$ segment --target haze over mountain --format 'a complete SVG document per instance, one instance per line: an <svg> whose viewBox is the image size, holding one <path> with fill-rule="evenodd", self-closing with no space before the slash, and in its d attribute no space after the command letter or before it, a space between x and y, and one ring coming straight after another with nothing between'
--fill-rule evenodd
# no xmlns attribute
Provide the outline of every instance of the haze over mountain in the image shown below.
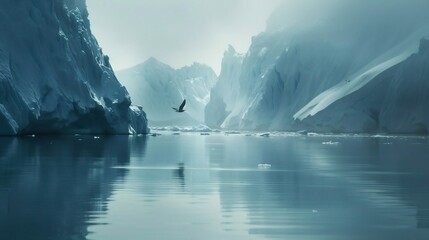
<svg viewBox="0 0 429 240"><path fill-rule="evenodd" d="M225 54L219 81L212 91L212 98L206 109L206 121L210 126L233 129L274 130L300 130L304 129L327 132L350 132L423 133L429 132L429 116L423 109L429 108L428 64L427 40L423 40L429 35L429 16L426 12L429 7L429 2L421 0L411 1L398 0L390 1L341 1L337 0L321 1L304 0L297 3L288 2L270 17L266 31L253 38L249 51L242 56L229 50Z"/></svg>
<svg viewBox="0 0 429 240"><path fill-rule="evenodd" d="M279 3L284 0L187 0L180 1L170 0L128 0L124 1L114 0L87 0L93 32L109 57L115 71L129 68L142 62L152 56L174 68L178 68L197 62L209 65L219 74L223 50L227 44L232 44L240 51L244 51L250 46L250 37L264 30L266 20Z"/></svg>
<svg viewBox="0 0 429 240"><path fill-rule="evenodd" d="M189 126L195 125L204 122L204 109L210 98L210 90L217 81L217 77L213 70L208 66L196 63L176 70L154 58L151 58L143 63L131 68L117 72L118 80L127 87L134 104L142 105L147 113L151 126L164 126L168 125ZM172 107L178 108L184 98L187 101L184 113L178 113L173 110Z"/></svg>
<svg viewBox="0 0 429 240"><path fill-rule="evenodd" d="M252 44L246 53L240 54L231 46L225 51L219 81L211 68L201 64L175 69L153 58L135 67L117 73L129 92L117 80L110 64L91 32L85 0L60 0L52 2L23 1L8 1L0 10L0 135L43 133L143 133L148 132L146 114L141 107L130 106L132 101L144 107L153 125L192 125L204 122L215 128L262 130L306 130L326 132L414 133L425 134L429 133L429 115L426 110L429 106L428 63L429 1L381 0L377 1L327 0L287 1L271 15L264 32L252 38ZM170 108L179 106L183 99L187 99L186 112L177 114Z"/></svg>

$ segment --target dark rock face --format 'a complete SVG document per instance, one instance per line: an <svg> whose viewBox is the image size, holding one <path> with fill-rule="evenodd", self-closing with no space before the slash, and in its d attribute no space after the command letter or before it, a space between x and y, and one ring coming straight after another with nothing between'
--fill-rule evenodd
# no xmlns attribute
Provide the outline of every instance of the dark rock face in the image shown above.
<svg viewBox="0 0 429 240"><path fill-rule="evenodd" d="M63 0L41 1L22 0L16 1L4 0L0 12L0 29L2 33L0 37L0 121L0 135L9 135L39 133L82 133L129 134L131 118L129 109L131 102L127 91L116 79L107 57L102 52L95 38L91 32L85 0Z"/></svg>

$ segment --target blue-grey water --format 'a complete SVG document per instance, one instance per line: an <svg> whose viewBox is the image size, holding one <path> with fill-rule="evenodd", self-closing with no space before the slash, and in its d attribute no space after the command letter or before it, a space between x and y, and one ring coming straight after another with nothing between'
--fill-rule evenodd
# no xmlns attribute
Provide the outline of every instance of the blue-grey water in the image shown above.
<svg viewBox="0 0 429 240"><path fill-rule="evenodd" d="M268 137L218 134L203 136L196 133L177 135L166 133L158 137L99 136L81 136L0 138L0 240L38 240L87 239L100 240L181 239L185 240L200 239L289 239L293 240L310 239L378 239L414 239L429 239L429 142L428 138L410 137L387 138L383 137L287 136Z"/></svg>

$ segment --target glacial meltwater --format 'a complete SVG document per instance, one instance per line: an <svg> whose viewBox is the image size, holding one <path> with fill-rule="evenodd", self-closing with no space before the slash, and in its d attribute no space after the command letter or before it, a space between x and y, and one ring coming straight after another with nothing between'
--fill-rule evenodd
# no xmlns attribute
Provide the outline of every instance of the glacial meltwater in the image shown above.
<svg viewBox="0 0 429 240"><path fill-rule="evenodd" d="M320 136L303 136L213 133L209 134L164 132L157 136L36 136L0 138L0 240L60 240L64 239L113 240L169 239L176 240L264 239L325 240L378 240L429 239L429 139L424 137Z"/></svg>

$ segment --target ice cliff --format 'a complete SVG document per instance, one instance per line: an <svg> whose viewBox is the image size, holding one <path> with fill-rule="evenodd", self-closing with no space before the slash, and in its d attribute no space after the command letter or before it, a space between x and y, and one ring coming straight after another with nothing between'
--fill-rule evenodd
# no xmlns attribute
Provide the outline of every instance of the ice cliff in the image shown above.
<svg viewBox="0 0 429 240"><path fill-rule="evenodd" d="M239 83L237 80L241 71L241 67L244 56L236 52L233 46L229 46L229 48L225 51L221 66L222 70L219 76L218 82L216 84L211 90L210 97L210 101L207 105L205 109L205 123L211 126L219 127L230 112L231 113L236 103L237 94L239 90Z"/></svg>
<svg viewBox="0 0 429 240"><path fill-rule="evenodd" d="M330 0L320 1L304 0L278 9L269 19L266 31L254 37L247 53L241 57L230 48L225 54L219 81L211 92L212 97L206 109L206 122L209 126L234 129L271 130L310 130L328 132L372 132L395 133L427 133L429 122L427 110L429 106L428 71L429 67L426 38L429 33L429 15L425 13L429 6L429 2L421 0L411 2L402 0L384 1L347 1Z"/></svg>
<svg viewBox="0 0 429 240"><path fill-rule="evenodd" d="M0 135L7 135L47 133L83 133L114 134L145 133L147 129L147 121L144 113L141 108L136 107L130 108L131 102L127 91L117 80L110 65L108 57L103 54L96 40L91 32L85 0L60 0L44 1L22 0L5 0L1 2L0 15Z"/></svg>
<svg viewBox="0 0 429 240"><path fill-rule="evenodd" d="M390 133L406 134L408 133L429 134L429 39L422 39L420 44L419 51L413 54L406 59L382 72L362 87L346 96L343 92L349 88L347 85L352 85L353 82L342 83L325 93L321 94L300 111L297 115L301 120L298 125L303 128L308 128L320 131L343 132ZM334 101L330 99L338 95L333 92L334 90L344 96ZM322 108L319 110L314 110L318 108Z"/></svg>
<svg viewBox="0 0 429 240"><path fill-rule="evenodd" d="M131 68L117 72L119 81L126 86L130 94L133 103L144 106L145 110L148 114L149 124L152 126L165 126L169 125L188 126L199 124L204 122L204 109L210 98L210 90L217 81L217 77L213 70L208 66L196 63L176 70L152 57L143 63ZM187 100L184 113L176 113L171 107L178 107L184 99Z"/></svg>

